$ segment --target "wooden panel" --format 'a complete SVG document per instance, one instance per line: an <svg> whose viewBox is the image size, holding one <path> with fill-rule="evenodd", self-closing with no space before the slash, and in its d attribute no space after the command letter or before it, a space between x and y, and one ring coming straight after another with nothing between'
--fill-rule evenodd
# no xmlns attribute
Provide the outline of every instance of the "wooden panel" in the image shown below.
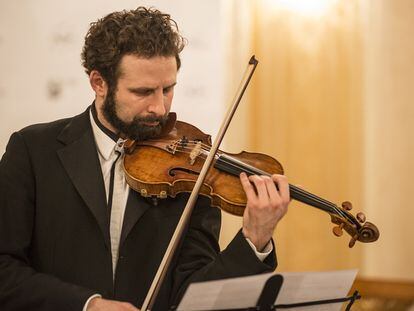
<svg viewBox="0 0 414 311"><path fill-rule="evenodd" d="M387 280L364 278L357 278L350 292L353 293L354 290L358 290L363 297L370 298L392 299L405 300L414 300L414 282L403 281L395 280Z"/></svg>

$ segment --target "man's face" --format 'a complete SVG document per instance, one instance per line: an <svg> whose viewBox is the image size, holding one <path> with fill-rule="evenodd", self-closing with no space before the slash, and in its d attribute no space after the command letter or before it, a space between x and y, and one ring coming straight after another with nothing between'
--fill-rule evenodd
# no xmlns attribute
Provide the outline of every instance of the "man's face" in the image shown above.
<svg viewBox="0 0 414 311"><path fill-rule="evenodd" d="M177 73L177 66L175 57L160 57L144 58L133 55L125 55L121 60L119 67L121 73L118 79L116 90L109 89L103 105L103 114L105 118L113 127L119 131L122 136L137 140L144 140L159 135L169 113L173 97Z"/></svg>

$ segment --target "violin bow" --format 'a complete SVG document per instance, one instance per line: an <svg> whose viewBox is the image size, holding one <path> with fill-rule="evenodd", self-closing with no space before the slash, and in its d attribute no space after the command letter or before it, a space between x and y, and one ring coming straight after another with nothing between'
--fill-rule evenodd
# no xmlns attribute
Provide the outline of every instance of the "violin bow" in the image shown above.
<svg viewBox="0 0 414 311"><path fill-rule="evenodd" d="M141 307L141 311L150 311L154 304L157 296L178 246L187 225L189 221L197 199L201 188L205 180L207 173L213 162L215 156L233 117L244 94L256 68L258 63L254 55L250 59L247 68L232 104L229 108L214 142L206 159L188 200L176 228L157 271L143 304Z"/></svg>

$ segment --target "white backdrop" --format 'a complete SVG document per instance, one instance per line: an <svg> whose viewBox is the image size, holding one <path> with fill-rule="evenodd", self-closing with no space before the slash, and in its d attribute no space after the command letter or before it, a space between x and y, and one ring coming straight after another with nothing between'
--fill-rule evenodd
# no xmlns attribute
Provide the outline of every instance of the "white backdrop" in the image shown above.
<svg viewBox="0 0 414 311"><path fill-rule="evenodd" d="M208 133L214 134L219 128L224 99L223 80L224 70L223 18L220 0L133 1L125 0L121 2L105 0L76 1L32 0L6 1L0 0L0 155L4 152L8 139L12 132L34 123L46 122L80 113L93 101L94 95L81 65L80 56L84 38L90 23L113 11L135 8L140 5L152 6L170 14L177 22L182 33L189 43L182 53L182 67L179 74L173 108L181 119L195 124Z"/></svg>

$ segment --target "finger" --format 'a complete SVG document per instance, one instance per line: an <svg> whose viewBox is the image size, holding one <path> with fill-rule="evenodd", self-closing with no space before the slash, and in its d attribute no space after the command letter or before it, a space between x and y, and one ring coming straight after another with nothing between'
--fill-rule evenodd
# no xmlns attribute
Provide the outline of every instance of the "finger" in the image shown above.
<svg viewBox="0 0 414 311"><path fill-rule="evenodd" d="M283 175L274 174L272 177L273 180L277 185L279 192L281 198L287 201L291 200L290 199L290 195L289 184L286 177Z"/></svg>
<svg viewBox="0 0 414 311"><path fill-rule="evenodd" d="M246 173L242 172L240 175L240 180L244 191L245 191L247 199L252 198L256 198L256 194L253 186L248 178Z"/></svg>
<svg viewBox="0 0 414 311"><path fill-rule="evenodd" d="M268 177L266 180L266 186L269 197L272 204L272 205L276 205L280 200L281 198L273 178Z"/></svg>
<svg viewBox="0 0 414 311"><path fill-rule="evenodd" d="M267 177L265 176L250 175L249 180L253 182L254 186L256 187L257 195L258 198L261 203L265 205L269 203L269 196L266 185L266 181L265 181Z"/></svg>

